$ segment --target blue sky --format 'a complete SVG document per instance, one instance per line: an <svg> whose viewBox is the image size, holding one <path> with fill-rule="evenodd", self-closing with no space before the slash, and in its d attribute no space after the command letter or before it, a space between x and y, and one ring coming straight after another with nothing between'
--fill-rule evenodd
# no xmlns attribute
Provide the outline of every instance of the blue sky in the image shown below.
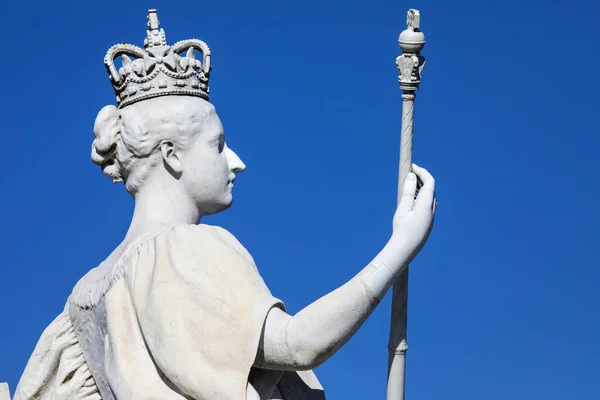
<svg viewBox="0 0 600 400"><path fill-rule="evenodd" d="M404 28L406 8L420 8L427 44L423 53L428 59L416 105L414 158L436 176L439 207L433 235L411 268L407 394L408 399L597 399L600 351L598 231L599 132L597 119L600 63L598 51L600 3L590 1L451 1L330 0L176 3L168 1L12 2L2 7L4 58L0 65L2 138L0 216L0 381L8 381L13 390L40 334L60 311L75 282L118 244L127 228L133 204L121 185L112 185L89 159L95 113L115 99L101 60L109 46L124 41L142 46L147 8L156 8L170 43L195 36L206 41L213 51L212 99L225 125L228 142L249 167L236 182L234 208L204 221L229 228L250 251L270 289L294 312L345 282L371 260L388 240L395 203L401 104L394 61L399 52L395 39ZM389 295L353 339L317 371L330 399L384 399L390 304Z"/></svg>

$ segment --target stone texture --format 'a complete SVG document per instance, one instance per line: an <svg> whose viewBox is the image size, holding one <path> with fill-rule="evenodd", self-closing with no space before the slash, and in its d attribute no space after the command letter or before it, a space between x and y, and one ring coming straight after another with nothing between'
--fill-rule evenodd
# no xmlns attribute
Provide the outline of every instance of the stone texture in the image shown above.
<svg viewBox="0 0 600 400"><path fill-rule="evenodd" d="M0 400L10 400L10 393L9 388L7 383L0 383Z"/></svg>

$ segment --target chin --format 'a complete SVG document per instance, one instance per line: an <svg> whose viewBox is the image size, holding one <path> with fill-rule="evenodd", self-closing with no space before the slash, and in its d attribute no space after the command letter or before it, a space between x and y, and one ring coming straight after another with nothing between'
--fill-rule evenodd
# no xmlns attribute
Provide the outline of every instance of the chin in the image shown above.
<svg viewBox="0 0 600 400"><path fill-rule="evenodd" d="M232 204L232 197L228 195L228 199L222 199L225 201L214 202L207 206L203 207L202 207L207 215L212 215L226 210L230 208Z"/></svg>

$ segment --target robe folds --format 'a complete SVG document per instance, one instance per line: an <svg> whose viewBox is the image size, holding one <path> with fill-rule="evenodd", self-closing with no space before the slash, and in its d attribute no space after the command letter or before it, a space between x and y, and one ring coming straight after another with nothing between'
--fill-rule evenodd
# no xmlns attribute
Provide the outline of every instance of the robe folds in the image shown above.
<svg viewBox="0 0 600 400"><path fill-rule="evenodd" d="M13 400L100 400L133 400L137 399L178 400L243 400L247 398L247 385L256 387L261 399L303 400L324 399L323 391L312 371L286 372L259 369L253 366L266 316L273 307L284 309L283 303L272 296L249 253L229 232L213 225L175 225L157 234L147 235L130 244L117 261L111 265L104 263L93 269L77 283L63 311L43 333L19 383Z"/></svg>

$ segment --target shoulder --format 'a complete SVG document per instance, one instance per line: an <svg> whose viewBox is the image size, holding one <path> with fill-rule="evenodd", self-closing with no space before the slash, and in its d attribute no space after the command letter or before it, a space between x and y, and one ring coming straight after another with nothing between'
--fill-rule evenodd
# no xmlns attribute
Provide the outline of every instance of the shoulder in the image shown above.
<svg viewBox="0 0 600 400"><path fill-rule="evenodd" d="M115 263L104 263L88 272L74 287L70 300L77 306L86 308L95 306L117 281L125 275L129 277L137 275L132 270L137 270L137 266L142 259L144 263L154 264L147 260L147 256L154 257L157 251L162 254L168 254L169 264L175 263L171 266L185 265L192 260L198 261L202 260L210 264L219 262L224 263L237 264L241 263L255 267L253 258L241 243L236 239L234 235L222 227L204 224L180 224L158 233L150 235L127 247Z"/></svg>
<svg viewBox="0 0 600 400"><path fill-rule="evenodd" d="M234 246L242 246L232 233L221 227L213 225L203 224L181 224L173 227L164 233L163 235L176 237L179 239L194 241L199 241L203 240L211 242L221 242L224 244Z"/></svg>
<svg viewBox="0 0 600 400"><path fill-rule="evenodd" d="M234 251L245 258L251 258L250 254L247 250L233 234L224 228L217 226L205 224L187 224L183 225L178 225L161 235L171 242L176 242L181 246L191 249L202 247L202 248L213 251L225 250Z"/></svg>

